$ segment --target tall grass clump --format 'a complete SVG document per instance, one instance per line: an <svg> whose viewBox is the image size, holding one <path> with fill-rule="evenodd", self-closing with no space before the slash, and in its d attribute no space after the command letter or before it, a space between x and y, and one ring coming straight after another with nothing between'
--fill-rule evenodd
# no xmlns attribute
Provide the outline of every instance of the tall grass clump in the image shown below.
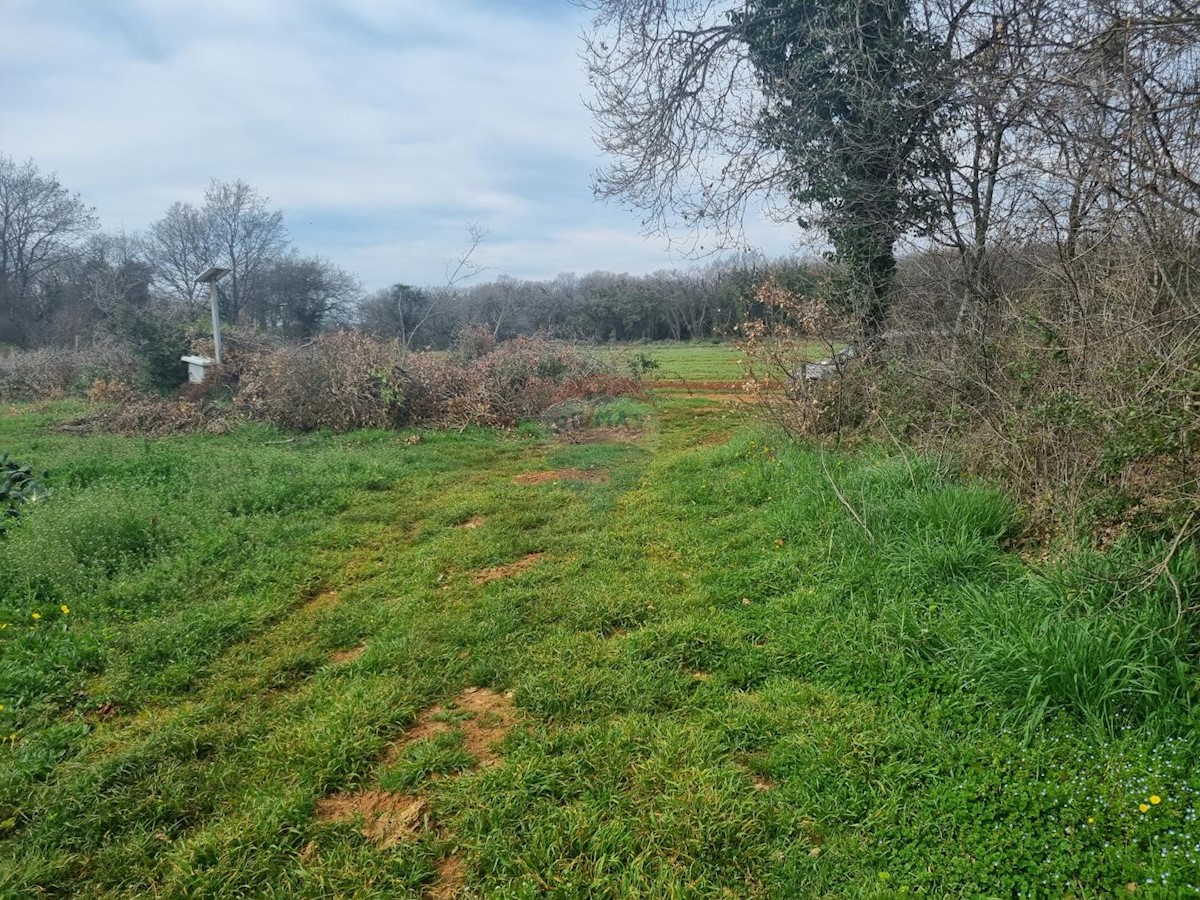
<svg viewBox="0 0 1200 900"><path fill-rule="evenodd" d="M1063 713L1109 737L1134 727L1175 734L1189 727L1195 706L1197 635L1176 604L1175 590L1163 576L1148 582L1146 572L1154 557L1144 550L1117 549L1104 556L1082 553L992 593L969 587L962 595L964 630L962 659L964 680L971 687L1002 702L1006 718L1031 734L1049 714ZM1193 552L1177 560L1171 578L1191 597L1200 585L1200 568Z"/></svg>
<svg viewBox="0 0 1200 900"><path fill-rule="evenodd" d="M948 693L993 717L999 725L1031 738L1049 720L1063 717L1110 739L1131 729L1165 735L1184 733L1193 725L1198 641L1187 610L1200 588L1200 567L1194 548L1177 549L1168 569L1154 569L1165 548L1156 541L1130 542L1104 552L1080 551L1043 565L1025 563L1007 547L1022 525L1016 504L998 487L958 477L932 459L876 449L834 457L820 450L760 436L735 451L757 461L762 480L737 484L741 496L764 500L769 526L782 544L804 545L788 558L802 568L797 577L773 562L764 572L771 583L804 585L815 599L806 628L826 646L806 646L801 652L826 672L876 692L890 684L920 682L936 693ZM746 571L735 584L749 596L765 582Z"/></svg>

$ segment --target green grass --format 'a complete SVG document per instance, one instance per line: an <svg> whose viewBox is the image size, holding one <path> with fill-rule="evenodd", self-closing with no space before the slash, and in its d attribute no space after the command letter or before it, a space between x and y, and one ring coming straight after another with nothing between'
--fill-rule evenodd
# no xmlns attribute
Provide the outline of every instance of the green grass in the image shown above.
<svg viewBox="0 0 1200 900"><path fill-rule="evenodd" d="M649 404L626 397L620 397L603 404L591 414L590 424L595 426L620 427L640 424L649 416L653 414L654 408Z"/></svg>
<svg viewBox="0 0 1200 900"><path fill-rule="evenodd" d="M649 359L658 366L645 371L645 377L650 380L685 381L736 381L745 374L741 364L743 355L733 343L708 341L686 342L663 342L599 347L598 352L604 357L615 361L618 367L624 369L634 364L642 357Z"/></svg>
<svg viewBox="0 0 1200 900"><path fill-rule="evenodd" d="M1176 620L1173 594L1131 579L1159 549L1130 544L1033 571L1006 549L1018 514L997 490L953 479L928 462L878 450L827 458L752 427L745 413L667 399L656 409L613 407L646 431L637 442L561 445L537 429L422 433L287 436L249 425L229 436L160 440L57 436L45 428L67 408L11 407L0 421L0 448L51 473L52 492L0 545L0 624L0 762L0 895L421 896L448 853L462 860L468 889L487 897L674 897L1107 896L1134 882L1167 897L1200 883L1194 633ZM503 765L476 769L455 731L384 753L421 712L472 685L510 692L523 720L502 745ZM314 807L324 795L371 786L430 796L435 828L385 851L374 848L351 823L318 822ZM517 474L563 468L607 473L607 480L515 484ZM472 575L535 554L538 564L482 585ZM1196 590L1198 562L1189 548L1173 562L1184 591ZM335 653L359 646L362 655L338 664Z"/></svg>

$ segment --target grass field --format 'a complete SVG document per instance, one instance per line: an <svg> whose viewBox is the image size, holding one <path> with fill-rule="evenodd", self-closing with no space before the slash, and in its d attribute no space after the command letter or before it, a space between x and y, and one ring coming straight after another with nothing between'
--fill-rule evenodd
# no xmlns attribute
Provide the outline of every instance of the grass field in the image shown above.
<svg viewBox="0 0 1200 900"><path fill-rule="evenodd" d="M675 897L1108 896L1135 886L1143 896L1176 896L1200 885L1194 638L1163 590L1127 590L1112 576L1143 561L1147 548L1123 548L1034 572L1006 549L1017 515L1003 495L896 452L825 456L755 427L747 410L681 397L618 407L601 443L565 444L531 426L513 430L293 436L250 425L229 436L159 440L63 436L48 430L65 406L2 408L0 448L52 473L52 489L0 546L0 896ZM1195 585L1195 557L1181 552L1176 563L1183 586Z"/></svg>
<svg viewBox="0 0 1200 900"><path fill-rule="evenodd" d="M598 352L616 362L618 366L634 364L641 358L649 359L658 365L645 373L649 381L693 381L712 382L716 381L733 382L746 375L742 365L743 354L733 343L698 341L694 342L664 342L627 346L598 348Z"/></svg>

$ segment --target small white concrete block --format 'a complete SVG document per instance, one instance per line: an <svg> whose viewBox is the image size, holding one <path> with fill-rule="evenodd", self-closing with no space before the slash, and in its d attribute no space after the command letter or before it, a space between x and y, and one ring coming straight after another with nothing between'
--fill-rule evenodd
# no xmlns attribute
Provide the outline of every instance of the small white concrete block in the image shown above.
<svg viewBox="0 0 1200 900"><path fill-rule="evenodd" d="M180 359L188 364L189 381L192 383L200 383L204 380L207 367L215 364L215 360L211 358L198 356L185 356Z"/></svg>

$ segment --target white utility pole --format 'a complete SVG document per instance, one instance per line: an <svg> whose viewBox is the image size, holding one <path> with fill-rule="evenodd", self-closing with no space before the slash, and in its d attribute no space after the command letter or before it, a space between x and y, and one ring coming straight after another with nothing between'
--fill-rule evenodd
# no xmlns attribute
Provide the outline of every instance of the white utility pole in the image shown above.
<svg viewBox="0 0 1200 900"><path fill-rule="evenodd" d="M215 353L215 361L218 366L222 363L222 350L219 309L217 290L217 282L230 273L230 269L214 266L204 271L195 278L195 284L208 284L213 329Z"/></svg>

